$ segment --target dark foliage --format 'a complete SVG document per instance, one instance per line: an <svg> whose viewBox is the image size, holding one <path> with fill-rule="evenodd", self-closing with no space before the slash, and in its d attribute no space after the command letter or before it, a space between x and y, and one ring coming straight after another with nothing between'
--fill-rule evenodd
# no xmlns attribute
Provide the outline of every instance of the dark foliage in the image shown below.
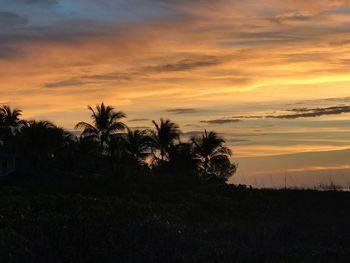
<svg viewBox="0 0 350 263"><path fill-rule="evenodd" d="M94 262L346 262L350 255L349 243L350 229L348 222L350 218L350 199L348 193L334 192L288 191L267 191L246 189L220 184L209 184L193 177L142 177L130 179L113 177L109 178L71 179L73 178L42 180L17 179L15 188L11 182L4 183L0 193L0 262L7 262Z"/></svg>
<svg viewBox="0 0 350 263"><path fill-rule="evenodd" d="M204 134L200 137L193 137L192 141L194 145L194 152L199 164L200 175L204 177L209 177L209 179L216 177L221 179L225 181L236 172L236 165L230 163L231 150L223 146L225 140L219 136L214 132L209 132L209 133L205 130Z"/></svg>

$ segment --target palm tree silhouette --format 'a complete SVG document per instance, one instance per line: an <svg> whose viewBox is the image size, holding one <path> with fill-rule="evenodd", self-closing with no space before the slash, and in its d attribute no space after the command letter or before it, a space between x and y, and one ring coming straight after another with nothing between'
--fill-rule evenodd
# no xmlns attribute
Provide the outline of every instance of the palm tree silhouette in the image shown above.
<svg viewBox="0 0 350 263"><path fill-rule="evenodd" d="M194 137L191 139L194 145L196 157L200 162L200 166L199 166L202 176L213 175L224 177L231 176L236 170L236 166L230 163L230 158L232 154L230 149L223 146L225 140L212 131L209 133L205 130L201 137Z"/></svg>
<svg viewBox="0 0 350 263"><path fill-rule="evenodd" d="M173 170L182 174L184 173L193 172L197 170L198 163L198 159L196 157L193 145L192 143L180 143L175 145L170 149L169 154L169 160L170 168Z"/></svg>
<svg viewBox="0 0 350 263"><path fill-rule="evenodd" d="M112 157L113 170L124 173L135 172L139 168L143 166L148 155L151 153L150 148L150 137L147 131L137 130L132 130L127 127L127 133L123 134L118 134L111 136L111 139L109 145L110 156Z"/></svg>
<svg viewBox="0 0 350 263"><path fill-rule="evenodd" d="M138 163L139 163L143 162L146 157L150 154L149 150L150 142L150 137L147 132L148 131L137 130L139 129L133 130L132 130L128 128L128 132L127 132L126 136L122 137L122 139L124 143L126 152L133 156Z"/></svg>
<svg viewBox="0 0 350 263"><path fill-rule="evenodd" d="M121 119L126 117L125 113L121 111L114 111L114 108L110 106L105 106L103 102L99 105L96 105L96 109L94 109L90 106L87 107L92 113L91 117L92 121L92 124L85 122L80 122L74 127L77 129L83 128L82 136L87 137L91 137L97 139L100 143L101 151L102 153L104 145L108 143L112 135L119 131L123 131L126 127L125 123L118 121Z"/></svg>
<svg viewBox="0 0 350 263"><path fill-rule="evenodd" d="M94 155L98 154L98 150L99 146L97 141L90 137L86 137L80 136L81 137L76 137L74 142L75 142L76 149L75 149L79 155L83 156Z"/></svg>
<svg viewBox="0 0 350 263"><path fill-rule="evenodd" d="M20 120L20 116L22 115L22 111L21 110L16 108L12 110L11 107L7 106L8 105L4 105L0 107L1 129L3 134L10 136L8 135L13 135L14 129L18 128L23 122L24 121Z"/></svg>
<svg viewBox="0 0 350 263"><path fill-rule="evenodd" d="M46 148L49 152L53 153L54 150L60 146L65 144L71 141L72 135L63 129L58 127L54 124L48 121L38 121L32 120L24 123L19 135L26 139L26 147L29 150L43 149Z"/></svg>
<svg viewBox="0 0 350 263"><path fill-rule="evenodd" d="M31 120L23 123L23 126L22 130L29 129L48 129L53 128L51 129L57 128L57 126L51 122L49 121L42 120L42 121Z"/></svg>
<svg viewBox="0 0 350 263"><path fill-rule="evenodd" d="M163 161L166 159L169 159L169 152L171 148L172 147L173 147L176 141L179 141L180 134L181 132L178 125L168 119L167 120L161 119L160 120L160 124L157 124L154 120L152 121L156 129L155 131L151 131L151 143L152 147L160 151L160 160Z"/></svg>
<svg viewBox="0 0 350 263"><path fill-rule="evenodd" d="M46 163L46 160L54 158L57 152L64 147L70 142L72 138L71 134L67 132L63 129L58 127L52 123L48 121L38 121L32 120L24 123L17 135L21 154L25 156L32 160L33 164L36 169L40 169L41 164Z"/></svg>
<svg viewBox="0 0 350 263"><path fill-rule="evenodd" d="M4 116L2 112L0 110L0 146L2 143L1 138L2 140L5 135L7 130L5 124L4 120Z"/></svg>

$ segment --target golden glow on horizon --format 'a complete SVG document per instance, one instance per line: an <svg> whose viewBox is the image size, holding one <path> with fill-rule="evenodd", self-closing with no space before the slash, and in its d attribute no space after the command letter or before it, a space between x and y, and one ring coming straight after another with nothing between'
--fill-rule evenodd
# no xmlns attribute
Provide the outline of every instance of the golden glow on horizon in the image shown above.
<svg viewBox="0 0 350 263"><path fill-rule="evenodd" d="M307 145L303 144L303 145L284 146L278 145L274 146L268 145L264 145L240 146L238 145L230 147L233 152L235 158L247 158L252 157L271 156L286 155L296 153L304 153L323 152L343 150L346 150L350 148L349 145L342 146L328 145Z"/></svg>

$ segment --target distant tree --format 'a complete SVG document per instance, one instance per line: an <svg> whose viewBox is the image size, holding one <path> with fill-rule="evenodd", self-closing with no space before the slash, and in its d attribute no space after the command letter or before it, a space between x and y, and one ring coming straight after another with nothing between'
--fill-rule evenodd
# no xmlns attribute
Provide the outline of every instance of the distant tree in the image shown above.
<svg viewBox="0 0 350 263"><path fill-rule="evenodd" d="M145 159L150 153L150 141L151 139L147 131L141 130L135 129L137 130L132 130L128 128L127 131L128 131L126 135L122 137L122 140L124 144L125 150L128 154L129 154L139 163L143 163Z"/></svg>
<svg viewBox="0 0 350 263"><path fill-rule="evenodd" d="M0 109L0 121L1 129L0 133L4 136L9 136L13 135L14 131L24 122L20 119L21 114L22 116L22 112L20 109L14 108L16 109L11 109L11 107L6 105L3 105Z"/></svg>
<svg viewBox="0 0 350 263"><path fill-rule="evenodd" d="M169 120L160 119L160 124L157 124L154 120L153 123L155 127L155 130L151 131L151 144L153 148L159 151L160 159L161 161L168 160L169 158L169 154L170 150L175 144L175 143L179 141L181 131L180 130L178 125L173 122Z"/></svg>
<svg viewBox="0 0 350 263"><path fill-rule="evenodd" d="M91 175L98 169L99 157L99 142L93 138L87 137L74 137L72 136L60 149L55 156L55 165L61 172L63 168L70 171L78 170L79 172L75 173L82 177Z"/></svg>
<svg viewBox="0 0 350 263"><path fill-rule="evenodd" d="M0 106L0 110L3 121L5 125L13 127L18 127L21 122L20 117L22 114L22 110L16 108L12 110L11 107L5 105L1 107Z"/></svg>
<svg viewBox="0 0 350 263"><path fill-rule="evenodd" d="M6 133L6 130L8 129L5 128L4 117L3 113L0 110L0 147L3 143L3 141L2 141Z"/></svg>
<svg viewBox="0 0 350 263"><path fill-rule="evenodd" d="M183 173L191 172L195 172L197 168L198 164L198 160L196 157L193 145L192 143L180 143L175 145L170 149L169 154L169 166L173 171Z"/></svg>
<svg viewBox="0 0 350 263"><path fill-rule="evenodd" d="M39 167L49 159L54 159L57 153L67 145L72 139L71 134L67 132L63 129L56 126L48 121L33 121L35 120L26 122L20 130L20 131L17 135L17 139L18 147L22 157L32 161L35 168L39 169Z"/></svg>
<svg viewBox="0 0 350 263"><path fill-rule="evenodd" d="M92 124L85 122L80 122L74 127L77 129L83 129L82 134L83 137L91 137L97 139L100 143L101 151L103 151L104 146L109 143L112 135L118 132L125 130L126 126L120 119L125 118L126 114L121 111L114 111L114 108L110 106L105 106L103 102L99 105L96 105L96 109L94 109L90 106L87 107L92 113L91 117L92 121Z"/></svg>
<svg viewBox="0 0 350 263"><path fill-rule="evenodd" d="M150 148L150 137L148 131L136 130L132 130L127 127L127 133L123 134L119 134L112 136L109 149L112 160L113 168L115 172L121 173L125 175L128 174L137 172L145 163L147 156L151 153Z"/></svg>
<svg viewBox="0 0 350 263"><path fill-rule="evenodd" d="M205 177L210 176L215 176L226 180L235 173L236 169L236 165L232 164L230 160L231 154L231 150L223 145L225 140L219 136L214 132L209 132L209 133L205 130L201 137L194 137L191 139L194 145L194 149L196 157L199 162L199 170L201 175Z"/></svg>
<svg viewBox="0 0 350 263"><path fill-rule="evenodd" d="M99 151L98 150L99 146L97 141L93 138L80 136L75 139L75 151L77 155L82 156L93 156L97 155Z"/></svg>

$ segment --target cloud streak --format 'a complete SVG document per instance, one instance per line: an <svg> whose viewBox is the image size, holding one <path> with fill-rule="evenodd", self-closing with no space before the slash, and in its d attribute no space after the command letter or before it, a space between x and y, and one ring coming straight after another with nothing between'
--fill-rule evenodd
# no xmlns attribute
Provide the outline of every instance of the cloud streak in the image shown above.
<svg viewBox="0 0 350 263"><path fill-rule="evenodd" d="M320 117L322 116L329 115L337 115L345 113L350 113L350 106L332 106L334 107L318 108L314 108L310 109L306 108L298 108L287 111L294 112L291 114L273 115L269 115L265 117L267 118L286 119L311 118Z"/></svg>
<svg viewBox="0 0 350 263"><path fill-rule="evenodd" d="M178 61L174 63L165 64L154 66L150 66L144 67L145 72L146 71L157 72L168 72L187 71L199 69L219 65L227 61L227 58L221 57L207 57L203 56L205 57L193 58L189 58Z"/></svg>
<svg viewBox="0 0 350 263"><path fill-rule="evenodd" d="M227 124L237 123L241 121L242 120L236 119L212 119L214 120L200 121L201 123L216 124L220 125Z"/></svg>
<svg viewBox="0 0 350 263"><path fill-rule="evenodd" d="M10 27L21 26L25 25L29 22L28 18L24 17L14 13L8 12L0 12L0 27Z"/></svg>
<svg viewBox="0 0 350 263"><path fill-rule="evenodd" d="M166 110L167 112L177 114L190 114L198 112L196 109L190 108L179 108L177 109L170 109Z"/></svg>
<svg viewBox="0 0 350 263"><path fill-rule="evenodd" d="M70 80L66 80L55 82L47 83L43 86L46 88L58 88L67 87L78 86L82 84L83 84L83 82L79 80L72 79Z"/></svg>

